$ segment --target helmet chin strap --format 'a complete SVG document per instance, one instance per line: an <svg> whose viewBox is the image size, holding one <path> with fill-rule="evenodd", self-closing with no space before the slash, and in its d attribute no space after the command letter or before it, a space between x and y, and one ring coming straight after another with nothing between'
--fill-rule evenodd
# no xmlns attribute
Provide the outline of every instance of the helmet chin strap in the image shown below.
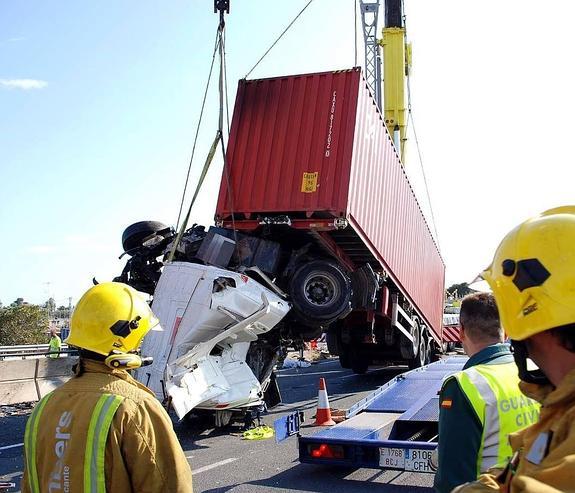
<svg viewBox="0 0 575 493"><path fill-rule="evenodd" d="M549 385L551 383L543 371L539 369L535 370L528 370L527 365L527 360L529 356L528 350L525 341L521 341L511 340L511 344L513 352L514 359L518 369L519 378L526 383L531 383L541 385Z"/></svg>

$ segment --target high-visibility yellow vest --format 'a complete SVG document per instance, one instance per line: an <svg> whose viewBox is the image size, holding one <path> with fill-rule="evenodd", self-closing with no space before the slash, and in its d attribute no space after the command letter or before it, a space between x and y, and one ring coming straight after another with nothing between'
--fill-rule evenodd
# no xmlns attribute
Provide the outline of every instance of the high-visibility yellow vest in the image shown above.
<svg viewBox="0 0 575 493"><path fill-rule="evenodd" d="M451 375L446 382L451 378L455 378L461 389L468 399L483 428L480 448L477 463L477 476L493 467L504 467L513 453L507 436L534 423L539 419L539 403L527 397L518 388L519 379L517 366L513 362L503 364L480 364Z"/></svg>
<svg viewBox="0 0 575 493"><path fill-rule="evenodd" d="M58 358L60 355L61 341L60 337L56 336L50 339L49 344L49 353L50 351L49 357L52 358Z"/></svg>
<svg viewBox="0 0 575 493"><path fill-rule="evenodd" d="M85 444L83 470L83 492L88 493L106 493L105 478L105 452L107 437L113 417L124 398L118 395L110 394L102 394L98 399L93 409L87 430L77 430L77 433L85 434ZM38 403L27 422L24 441L26 452L26 464L29 486L32 493L51 490L52 484L40 484L37 467L38 466L36 449L39 427L43 411L52 394L49 394ZM56 455L59 449L63 455L66 449L66 445L64 441L69 434L60 432L63 439L61 447L56 444ZM70 424L71 416L69 421L65 411L59 419L63 429ZM58 474L58 481L62 475ZM63 490L67 488L58 488Z"/></svg>

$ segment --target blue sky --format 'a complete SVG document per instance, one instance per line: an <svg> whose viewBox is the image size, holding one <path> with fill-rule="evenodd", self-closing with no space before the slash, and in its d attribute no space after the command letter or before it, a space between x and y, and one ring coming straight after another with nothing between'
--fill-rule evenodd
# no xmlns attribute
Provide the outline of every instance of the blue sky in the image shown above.
<svg viewBox="0 0 575 493"><path fill-rule="evenodd" d="M212 0L164 1L109 0L100 2L3 0L0 4L0 224L0 299L5 305L20 296L32 302L42 302L52 295L59 305L78 298L94 277L109 280L121 271L121 233L129 223L149 218L175 224L212 52L217 22ZM414 113L449 282L469 280L488 263L500 237L517 222L548 207L573 202L571 142L571 115L575 106L569 49L575 44L570 2L548 1L556 30L543 35L538 1L478 2L406 0L409 36L414 45L413 98ZM254 72L251 78L352 67L354 63L353 0L315 0L301 18ZM232 11L227 18L227 56L231 105L236 85L307 1L232 0ZM221 167L216 161L191 218L195 221L210 224ZM194 183L216 129L217 99L211 92L192 176ZM415 147L410 147L407 168L424 208L428 212Z"/></svg>

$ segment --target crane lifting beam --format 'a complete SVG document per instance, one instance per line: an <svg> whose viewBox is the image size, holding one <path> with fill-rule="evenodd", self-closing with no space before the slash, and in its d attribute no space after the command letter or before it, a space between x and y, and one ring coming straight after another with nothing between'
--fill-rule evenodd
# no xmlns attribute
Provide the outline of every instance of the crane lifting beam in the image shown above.
<svg viewBox="0 0 575 493"><path fill-rule="evenodd" d="M405 163L405 149L407 117L405 92L406 78L409 72L411 56L411 47L405 43L406 34L403 19L403 0L385 0L385 26L383 30L383 39L379 42L383 48L384 74L384 110L385 122L389 132L401 157L401 162Z"/></svg>
<svg viewBox="0 0 575 493"><path fill-rule="evenodd" d="M380 110L382 109L382 100L381 87L382 83L381 76L381 62L380 47L377 38L377 25L380 0L359 0L362 18L363 32L365 48L365 77L369 88Z"/></svg>

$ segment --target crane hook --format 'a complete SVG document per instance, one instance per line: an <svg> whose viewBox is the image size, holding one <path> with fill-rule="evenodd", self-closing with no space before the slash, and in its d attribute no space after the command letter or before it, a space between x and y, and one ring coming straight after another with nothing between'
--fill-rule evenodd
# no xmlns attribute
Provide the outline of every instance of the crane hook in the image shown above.
<svg viewBox="0 0 575 493"><path fill-rule="evenodd" d="M225 25L224 17L224 13L228 13L229 15L230 7L230 0L214 0L214 13L217 13L219 10L220 16L220 30L221 28L222 30Z"/></svg>

